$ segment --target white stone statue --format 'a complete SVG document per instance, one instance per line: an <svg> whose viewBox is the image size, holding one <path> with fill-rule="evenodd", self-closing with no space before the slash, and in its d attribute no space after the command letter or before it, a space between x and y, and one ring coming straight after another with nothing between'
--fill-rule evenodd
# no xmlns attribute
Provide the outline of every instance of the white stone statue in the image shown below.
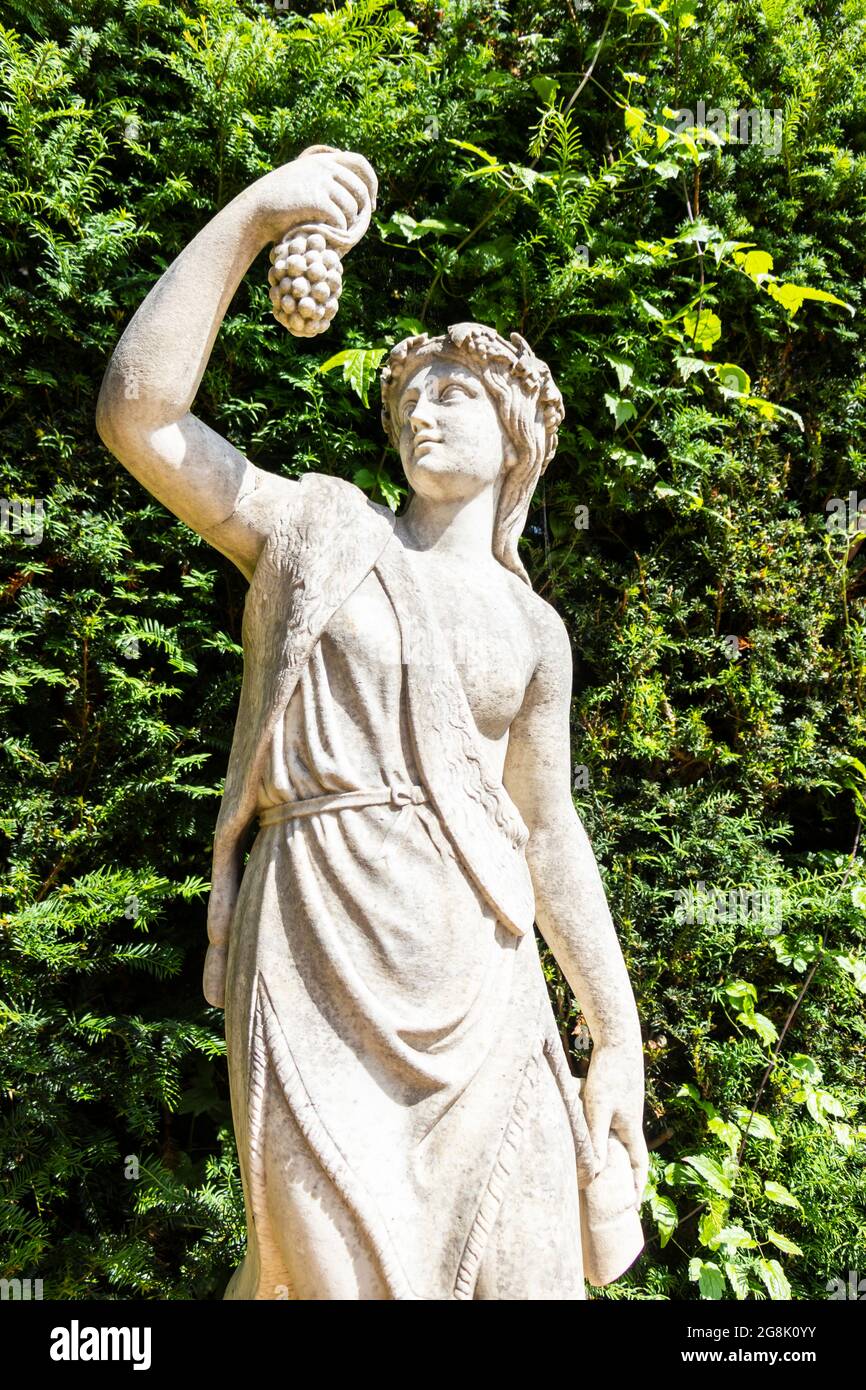
<svg viewBox="0 0 866 1390"><path fill-rule="evenodd" d="M572 802L569 721L572 680L569 640L558 614L533 592L516 550L535 484L554 451L563 402L548 370L522 338L468 322L397 344L382 374L383 421L405 469L412 500L398 520L349 483L314 472L295 481L261 470L190 412L227 304L254 258L293 227L324 228L342 255L364 235L376 199L376 174L361 155L316 147L247 188L204 227L152 289L122 336L105 375L96 420L103 442L153 495L237 565L249 581L243 631L246 670L215 842L204 993L225 1010L233 1111L248 1219L248 1250L225 1295L236 1299L583 1299L585 1282L608 1284L631 1264L644 1244L638 1213L646 1178L642 1045L636 1007L592 850ZM587 1018L594 1044L585 1084L572 1076L550 1006L532 923L536 922ZM257 817L258 830L245 865L246 832Z"/></svg>

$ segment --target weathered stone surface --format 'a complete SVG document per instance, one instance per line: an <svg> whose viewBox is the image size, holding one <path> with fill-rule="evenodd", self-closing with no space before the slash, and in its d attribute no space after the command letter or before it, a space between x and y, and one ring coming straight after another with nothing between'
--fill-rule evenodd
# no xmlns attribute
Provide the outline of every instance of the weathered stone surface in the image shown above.
<svg viewBox="0 0 866 1390"><path fill-rule="evenodd" d="M629 1266L644 1244L637 1209L645 1181L642 1045L634 1000L592 851L571 799L569 740L571 649L561 619L532 590L516 550L534 487L553 453L564 407L549 371L522 338L468 322L397 344L383 372L383 423L403 462L412 501L398 520L350 484L315 473L297 482L260 470L190 413L224 311L246 269L270 241L280 243L279 270L299 270L291 229L302 228L312 252L349 251L367 229L376 194L375 172L361 156L318 146L249 187L206 226L162 276L123 335L105 375L97 419L103 441L146 488L238 566L250 581L243 632L246 671L215 841L204 994L225 1011L233 1110L248 1218L249 1249L225 1296L248 1299L583 1299L584 1279L607 1284ZM548 997L532 923L536 922L586 1014L595 1047L585 1083L571 1075ZM311 293L336 267L315 262L307 278ZM271 295L285 325L301 336L303 326ZM259 823L246 864L247 830Z"/></svg>

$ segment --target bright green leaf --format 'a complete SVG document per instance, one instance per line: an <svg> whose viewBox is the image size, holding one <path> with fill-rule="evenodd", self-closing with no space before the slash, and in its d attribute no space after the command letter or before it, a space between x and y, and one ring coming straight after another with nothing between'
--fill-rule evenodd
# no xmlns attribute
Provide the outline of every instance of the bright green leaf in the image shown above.
<svg viewBox="0 0 866 1390"><path fill-rule="evenodd" d="M381 362L388 352L387 348L343 349L318 367L321 373L326 373L341 365L343 378L357 394L366 407L369 403L369 390Z"/></svg>
<svg viewBox="0 0 866 1390"><path fill-rule="evenodd" d="M606 393L604 399L607 407L615 419L615 428L617 429L628 420L636 417L637 411L633 403Z"/></svg>
<svg viewBox="0 0 866 1390"><path fill-rule="evenodd" d="M694 1282L698 1282L701 1297L716 1300L722 1298L724 1293L724 1280L720 1267L713 1262L703 1261L697 1257L690 1260L689 1271L689 1278Z"/></svg>
<svg viewBox="0 0 866 1390"><path fill-rule="evenodd" d="M771 1229L767 1230L767 1239L785 1253L796 1255L803 1255L803 1250L787 1237Z"/></svg>
<svg viewBox="0 0 866 1390"><path fill-rule="evenodd" d="M710 1187L721 1195L728 1198L733 1197L733 1190L732 1186L718 1162L707 1155L700 1154L686 1157L682 1161L693 1168Z"/></svg>
<svg viewBox="0 0 866 1390"><path fill-rule="evenodd" d="M702 308L697 315L691 310L684 315L684 326L686 334L696 348L701 351L709 351L721 336L722 330L721 320L714 312Z"/></svg>
<svg viewBox="0 0 866 1390"><path fill-rule="evenodd" d="M760 1258L757 1262L758 1272L768 1291L772 1300L779 1301L789 1300L791 1296L790 1286L781 1266L777 1260Z"/></svg>

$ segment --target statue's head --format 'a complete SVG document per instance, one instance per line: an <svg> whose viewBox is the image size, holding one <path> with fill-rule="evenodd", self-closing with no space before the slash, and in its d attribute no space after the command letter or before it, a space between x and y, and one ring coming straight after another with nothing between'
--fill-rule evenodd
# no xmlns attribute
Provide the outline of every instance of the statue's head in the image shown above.
<svg viewBox="0 0 866 1390"><path fill-rule="evenodd" d="M526 341L516 332L507 340L490 327L470 322L452 325L445 334L431 339L426 333L407 338L393 347L382 373L382 420L389 438L400 453L407 480L414 493L445 502L462 501L493 485L498 492L492 551L499 561L529 582L518 556L517 545L537 481L556 450L558 428L564 413L561 395L546 364L534 355Z"/></svg>

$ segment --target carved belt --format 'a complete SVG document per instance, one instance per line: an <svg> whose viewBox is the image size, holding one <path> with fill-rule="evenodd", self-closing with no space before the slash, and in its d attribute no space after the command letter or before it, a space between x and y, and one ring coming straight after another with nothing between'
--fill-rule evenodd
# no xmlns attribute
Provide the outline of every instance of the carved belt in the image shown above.
<svg viewBox="0 0 866 1390"><path fill-rule="evenodd" d="M394 786L332 794L292 801L286 801L265 809L258 816L259 827L263 828L295 819L308 817L325 812L376 805L389 805L400 809L400 814L387 832L380 847L379 858L384 857L402 837L417 806L428 802L429 798L424 787L414 785L403 787Z"/></svg>

